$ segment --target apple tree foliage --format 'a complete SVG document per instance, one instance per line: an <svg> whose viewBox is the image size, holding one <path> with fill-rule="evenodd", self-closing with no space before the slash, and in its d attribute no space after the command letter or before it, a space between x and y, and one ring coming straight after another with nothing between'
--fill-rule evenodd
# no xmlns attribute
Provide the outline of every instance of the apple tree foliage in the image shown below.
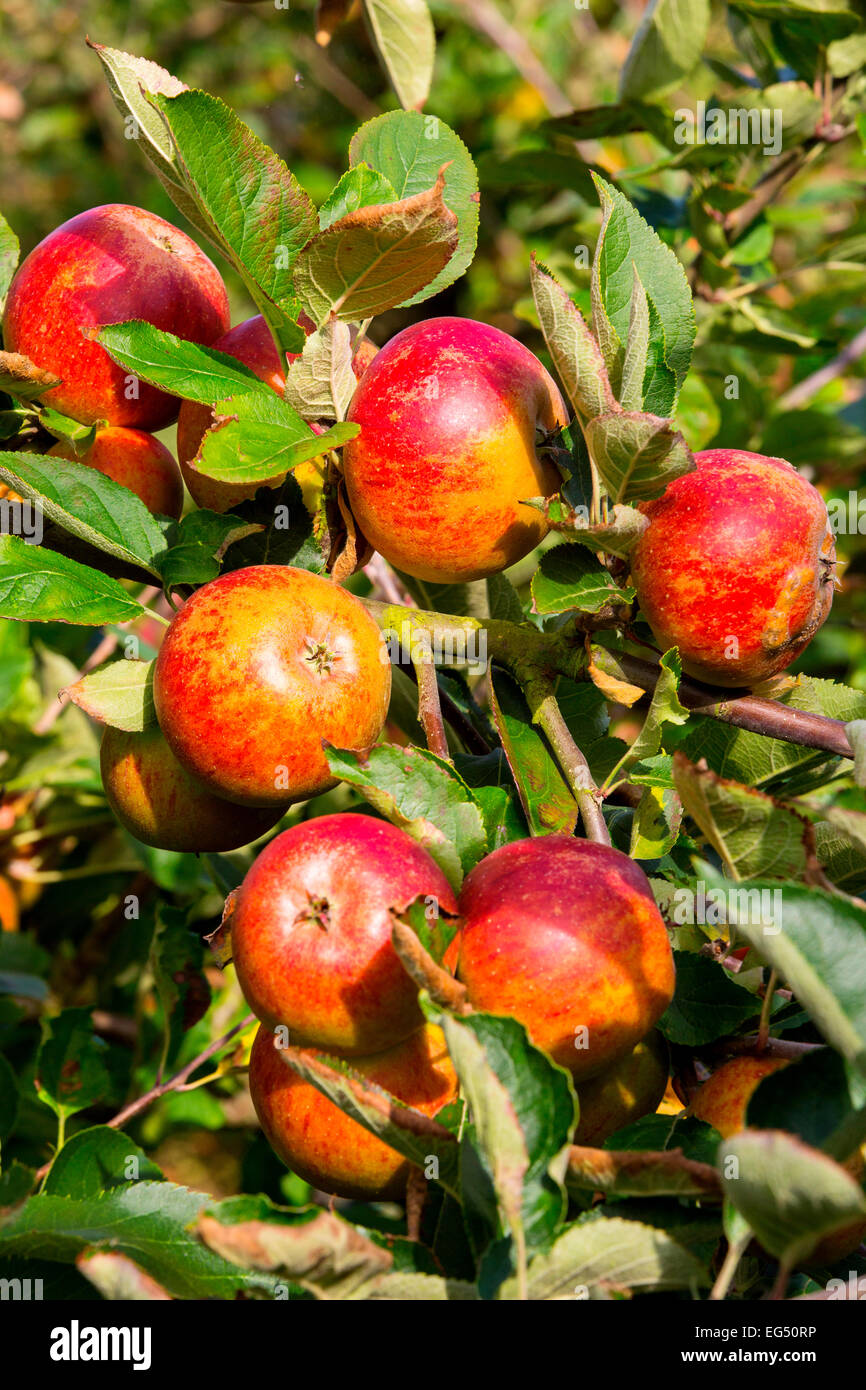
<svg viewBox="0 0 866 1390"><path fill-rule="evenodd" d="M0 484L43 509L44 543L0 535L0 723L3 733L0 853L35 924L0 935L0 1274L44 1276L47 1296L214 1298L537 1299L733 1295L822 1287L831 1272L809 1262L821 1238L866 1214L864 1190L842 1167L866 1138L866 692L807 667L749 699L700 699L672 650L656 660L628 584L628 555L645 523L635 506L693 467L691 450L711 442L757 448L807 464L817 448L852 465L863 456L855 421L797 391L756 437L750 414L764 364L779 355L825 362L851 334L850 320L776 290L802 269L775 258L776 243L799 216L788 189L841 141L866 140L866 32L855 0L743 0L723 8L726 42L712 29L709 4L656 0L635 33L614 100L550 118L523 148L473 155L435 111L434 28L425 0L364 0L365 19L400 106L363 122L350 141L344 174L318 206L275 151L224 102L123 51L92 44L126 128L185 219L234 271L283 350L299 352L281 398L234 359L132 321L103 328L99 340L131 376L217 409L198 462L204 475L236 484L287 478L226 516L195 509L178 522L152 516L132 493L75 461L45 457L31 442L47 435L89 444L90 430L41 406L38 366L3 361ZM670 928L679 982L661 1026L683 1095L715 1058L769 1041L796 1059L761 1083L748 1108L749 1132L729 1141L672 1107L618 1132L599 1150L573 1145L580 1094L512 1019L455 1014L428 994L462 1084L463 1100L425 1126L401 1123L327 1058L291 1057L313 1084L424 1171L426 1199L409 1226L402 1211L344 1203L326 1211L252 1133L241 1081L253 1030L224 966L231 947L214 928L254 851L196 857L150 850L115 828L100 788L96 727L142 730L155 721L150 676L159 630L156 596L176 601L224 571L256 563L293 564L343 580L387 623L408 622L413 641L439 634L483 644L491 664L481 683L450 664L439 670L450 758L428 751L409 662L396 670L391 720L413 747L382 744L366 759L329 749L339 789L289 818L367 804L422 842L454 885L492 848L529 835L581 832L589 784L613 842L643 865ZM527 499L546 511L556 543L513 572L467 587L357 572L357 536L341 490L339 450L358 428L347 423L353 342L379 315L427 301L465 276L475 254L480 214L480 187L567 192L595 252L585 266L558 242L527 232L524 297L515 308L536 330L573 411L571 426L544 442L563 473L558 499ZM779 149L687 139L667 98L701 67L717 84L705 106L781 114ZM167 1138L175 1125L196 1127L207 1167L227 1127L246 1137L231 1195L209 1197L171 1176ZM805 263L842 279L862 268L866 237L811 243ZM654 160L631 170L593 153L637 132L653 142ZM94 629L116 649L92 670L57 623ZM449 941L416 910L404 922L438 960ZM13 229L0 221L0 290L8 286L19 255ZM323 464L318 496L304 499L292 471L314 456ZM319 4L319 31L335 33L351 7ZM744 1253L754 1237L765 1252L722 1267L725 1248ZM660 191L659 174L681 172L679 196ZM90 924L66 934L69 898ZM843 546L853 563L864 554L856 525ZM574 776L576 746L592 780ZM45 718L62 689L63 714Z"/></svg>

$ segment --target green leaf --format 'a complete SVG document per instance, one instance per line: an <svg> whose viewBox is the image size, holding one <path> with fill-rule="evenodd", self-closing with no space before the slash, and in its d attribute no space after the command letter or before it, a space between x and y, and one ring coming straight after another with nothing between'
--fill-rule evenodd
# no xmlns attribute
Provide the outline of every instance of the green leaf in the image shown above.
<svg viewBox="0 0 866 1390"><path fill-rule="evenodd" d="M519 624L525 621L525 616L519 595L505 573L499 573L488 577L485 582L487 594L487 605L490 618Z"/></svg>
<svg viewBox="0 0 866 1390"><path fill-rule="evenodd" d="M394 1265L394 1254L337 1213L310 1208L295 1213L274 1207L263 1198L239 1197L225 1200L201 1216L198 1230L206 1245L221 1257L243 1267L272 1273L324 1300L367 1299L380 1296L383 1281L389 1277Z"/></svg>
<svg viewBox="0 0 866 1390"><path fill-rule="evenodd" d="M299 252L318 229L318 216L313 203L281 159L248 128L224 102L204 92L186 90L171 96L155 94L152 101L162 112L171 133L176 163L187 191L195 200L209 238L228 258L268 318L270 309L281 309L286 328L295 328L283 345L289 350L297 350L303 342L302 331L294 324L292 270Z"/></svg>
<svg viewBox="0 0 866 1390"><path fill-rule="evenodd" d="M624 411L619 413L603 415L589 422L586 428L587 445L606 489L614 502L645 500L661 496L670 481L694 470L694 461L682 435L671 428L669 421L647 413Z"/></svg>
<svg viewBox="0 0 866 1390"><path fill-rule="evenodd" d="M54 1159L42 1190L47 1195L80 1199L96 1197L108 1189L118 1188L139 1180L161 1180L163 1175L159 1169L125 1133L108 1126L101 1125L79 1131L67 1142Z"/></svg>
<svg viewBox="0 0 866 1390"><path fill-rule="evenodd" d="M617 409L616 403L599 346L579 311L563 288L548 271L538 264L533 255L530 271L532 290L540 324L557 373L579 418L582 423Z"/></svg>
<svg viewBox="0 0 866 1390"><path fill-rule="evenodd" d="M577 547L562 544L545 551L531 582L531 590L536 612L544 614L567 612L576 609L582 612L597 613L607 605L627 606L635 596L634 588L620 588L609 572L596 557Z"/></svg>
<svg viewBox="0 0 866 1390"><path fill-rule="evenodd" d="M402 200L374 207L363 207L328 226L311 239L298 257L294 279L296 291L305 310L319 329L332 314L341 320L357 321L394 308L430 285L458 248L457 218L443 200L445 181L442 171L431 188Z"/></svg>
<svg viewBox="0 0 866 1390"><path fill-rule="evenodd" d="M198 1231L207 1246L240 1266L278 1274L282 1279L322 1300L475 1300L478 1296L473 1284L433 1275L425 1266L436 1267L425 1246L390 1234L386 1237L374 1228L360 1229L338 1213L311 1207L293 1211L273 1206L265 1197L239 1197L225 1199L200 1217Z"/></svg>
<svg viewBox="0 0 866 1390"><path fill-rule="evenodd" d="M548 1253L539 1255L530 1263L528 1274L528 1297L534 1301L573 1299L607 1300L626 1290L654 1291L697 1288L709 1284L705 1268L690 1252L664 1231L620 1217L597 1218L589 1216L565 1228ZM501 1286L498 1296L501 1300L520 1297L516 1279L512 1278Z"/></svg>
<svg viewBox="0 0 866 1390"><path fill-rule="evenodd" d="M691 292L682 266L676 257L623 194L598 176L593 175L603 212L603 218L593 266L593 281L597 288L597 299L603 307L617 342L624 346L628 337L635 268L649 300L658 314L665 343L664 362L674 375L677 389L682 384L688 370L696 328Z"/></svg>
<svg viewBox="0 0 866 1390"><path fill-rule="evenodd" d="M866 34L861 32L832 42L827 46L827 63L830 71L834 77L841 78L848 77L866 66Z"/></svg>
<svg viewBox="0 0 866 1390"><path fill-rule="evenodd" d="M0 214L0 313L2 311L9 285L17 267L20 251L18 238L4 217Z"/></svg>
<svg viewBox="0 0 866 1390"><path fill-rule="evenodd" d="M827 807L824 812L827 819L813 823L816 856L826 876L834 884L848 894L861 895L866 886L866 814L841 807Z"/></svg>
<svg viewBox="0 0 866 1390"><path fill-rule="evenodd" d="M744 1130L721 1143L717 1160L725 1196L747 1222L764 1249L789 1265L806 1260L823 1236L866 1215L866 1196L851 1176L833 1160L784 1133L777 1131Z"/></svg>
<svg viewBox="0 0 866 1390"><path fill-rule="evenodd" d="M823 1048L793 1060L786 1066L764 1077L749 1099L746 1114L747 1125L751 1128L788 1131L818 1149L842 1124L852 1109L844 1061L831 1048Z"/></svg>
<svg viewBox="0 0 866 1390"><path fill-rule="evenodd" d="M663 739L663 726L667 723L680 726L686 723L690 712L682 706L677 695L682 671L677 649L673 648L660 658L659 666L660 674L643 724L628 753L608 779L609 784L621 777L637 763L655 756L661 750Z"/></svg>
<svg viewBox="0 0 866 1390"><path fill-rule="evenodd" d="M223 562L223 572L229 572L254 564L289 564L318 573L324 573L327 555L323 555L314 532L313 520L304 504L302 491L294 476L290 472L277 488L260 490L256 497L233 507L236 516L257 528L256 532L232 544Z"/></svg>
<svg viewBox="0 0 866 1390"><path fill-rule="evenodd" d="M187 86L154 62L125 52L87 41L102 63L113 100L124 120L124 133L128 139L134 139L180 210L194 226L208 235L207 223L199 211L194 197L186 189L178 165L177 155L168 126L162 115L149 99L149 95L160 93L172 96L188 90Z"/></svg>
<svg viewBox="0 0 866 1390"><path fill-rule="evenodd" d="M571 834L577 823L577 805L545 741L533 726L530 712L519 686L502 670L495 668L491 672L491 694L494 718L531 834L536 835L557 832Z"/></svg>
<svg viewBox="0 0 866 1390"><path fill-rule="evenodd" d="M658 860L672 850L678 839L683 816L682 804L677 794L667 789L645 785L632 820L629 849L630 856L638 860Z"/></svg>
<svg viewBox="0 0 866 1390"><path fill-rule="evenodd" d="M151 945L149 961L157 993L163 1008L164 1043L162 1061L164 1067L174 1059L186 1033L205 1013L210 1003L211 992L204 973L204 947L200 936L188 928L185 913L180 909L162 901L157 905L156 924Z"/></svg>
<svg viewBox="0 0 866 1390"><path fill-rule="evenodd" d="M394 1120L388 1112L371 1102L362 1092L370 1089L370 1082L358 1073L353 1072L350 1061L327 1056L310 1049L287 1047L279 1050L279 1054L284 1063L334 1103L348 1116L424 1171L429 1157L438 1159L437 1181L454 1196L458 1195L458 1144L443 1131L441 1137L428 1125L418 1129L405 1127ZM411 1109L392 1096L392 1108ZM375 1087L380 1096L383 1088ZM361 1094L354 1082L360 1084Z"/></svg>
<svg viewBox="0 0 866 1390"><path fill-rule="evenodd" d="M675 951L676 983L674 998L658 1025L669 1042L689 1047L699 1047L734 1032L746 1021L757 1017L760 1011L760 1000L736 983L719 963L691 952Z"/></svg>
<svg viewBox="0 0 866 1390"><path fill-rule="evenodd" d="M352 751L325 746L331 773L355 788L384 816L403 829L424 848L438 864L454 887L459 887L465 874L488 852L481 808L471 790L451 765L427 750L413 747L401 748L382 744L372 749L366 758Z"/></svg>
<svg viewBox="0 0 866 1390"><path fill-rule="evenodd" d="M651 370L649 361L650 345L650 309L648 300L636 267L632 266L634 279L630 311L629 329L625 346L619 400L625 410L641 411L644 403L644 379ZM663 368L664 343L662 334L661 357Z"/></svg>
<svg viewBox="0 0 866 1390"><path fill-rule="evenodd" d="M161 529L142 501L130 490L85 464L61 458L24 453L5 453L0 456L0 480L20 495L39 504L47 519L95 548L157 575L154 560L166 547Z"/></svg>
<svg viewBox="0 0 866 1390"><path fill-rule="evenodd" d="M479 197L477 172L469 151L454 131L438 118L414 112L388 112L364 124L352 138L349 154L352 167L364 161L388 179L400 200L428 190L445 164L444 201L457 217L457 251L431 282L408 299L405 306L421 302L444 289L465 272L474 257L479 223Z"/></svg>
<svg viewBox="0 0 866 1390"><path fill-rule="evenodd" d="M315 421L321 419L343 420L357 384L352 364L353 356L349 325L329 319L322 327L308 337L302 355L290 365L284 395L286 400L304 420Z"/></svg>
<svg viewBox="0 0 866 1390"><path fill-rule="evenodd" d="M435 57L435 33L432 19L426 0L363 0L365 14L379 55L401 104L406 110L422 108L429 94Z"/></svg>
<svg viewBox="0 0 866 1390"><path fill-rule="evenodd" d="M223 416L206 433L194 462L197 471L208 477L235 483L265 483L292 470L300 464L340 447L359 433L360 426L344 422L337 423L321 434L315 434L300 418L288 403L273 392L262 395L237 396L231 402L217 405L217 414Z"/></svg>
<svg viewBox="0 0 866 1390"><path fill-rule="evenodd" d="M782 879L801 879L807 867L806 822L800 815L752 787L721 779L709 769L699 770L679 749L674 756L674 781L686 811L722 859L732 878L740 879L764 876Z"/></svg>
<svg viewBox="0 0 866 1390"><path fill-rule="evenodd" d="M854 779L859 786L866 786L866 719L856 719L846 724L845 731L854 754Z"/></svg>
<svg viewBox="0 0 866 1390"><path fill-rule="evenodd" d="M733 304L723 308L714 321L714 334L718 340L762 352L777 353L805 352L815 347L818 341L814 333L810 332L794 312L763 301L756 303L752 298L740 298Z"/></svg>
<svg viewBox="0 0 866 1390"><path fill-rule="evenodd" d="M320 230L324 230L333 223L363 207L384 204L398 200L395 189L386 177L363 162L345 173L320 208L318 216Z"/></svg>
<svg viewBox="0 0 866 1390"><path fill-rule="evenodd" d="M232 356L162 331L143 321L133 320L106 326L99 331L98 340L116 362L125 367L137 377L179 397L212 406L236 395L259 395L279 400L275 392L249 368Z"/></svg>
<svg viewBox="0 0 866 1390"><path fill-rule="evenodd" d="M476 1014L459 1019L444 1015L438 1020L444 1032L449 1051L472 1114L474 1144L494 1185L504 1228L510 1232L515 1253L519 1247L528 1252L548 1247L565 1212L564 1176L576 1117L574 1091L569 1075L529 1042L524 1027L512 1019Z"/></svg>
<svg viewBox="0 0 866 1390"><path fill-rule="evenodd" d="M756 921L754 912L734 910L731 914L739 937L753 946L761 958L774 967L804 1007L825 1039L850 1062L862 1067L866 1064L866 912L852 901L819 890L759 880L742 885L752 893L767 894L774 904L771 920Z"/></svg>
<svg viewBox="0 0 866 1390"><path fill-rule="evenodd" d="M186 515L170 533L167 539L168 548L159 560L159 569L166 591L182 584L200 585L219 576L223 559L229 547L246 538L260 534L265 529L261 524L247 521L233 514L216 513L205 509L197 509Z"/></svg>
<svg viewBox="0 0 866 1390"><path fill-rule="evenodd" d="M546 123L546 127L557 134L562 134L575 141L606 138L644 130L651 132L660 143L670 149L676 149L672 113L657 104L630 101L598 105L576 110Z"/></svg>
<svg viewBox="0 0 866 1390"><path fill-rule="evenodd" d="M675 423L683 435L689 448L694 452L706 447L718 432L721 424L721 413L715 397L704 379L691 370L683 383L677 401Z"/></svg>
<svg viewBox="0 0 866 1390"><path fill-rule="evenodd" d="M680 745L680 750L694 762L704 757L711 768L722 776L757 788L766 787L814 763L816 756L815 750L791 743L692 716L693 729ZM779 703L790 707L839 719L844 723L866 718L866 692L854 690L832 681L802 676L793 690L785 691L779 698ZM828 756L823 762L834 770L838 767L838 760Z"/></svg>
<svg viewBox="0 0 866 1390"><path fill-rule="evenodd" d="M121 584L96 570L42 547L29 545L18 537L0 535L0 616L23 621L59 622L98 626L132 621L148 610L128 595Z"/></svg>
<svg viewBox="0 0 866 1390"><path fill-rule="evenodd" d="M38 1097L60 1115L71 1115L88 1107L104 1097L109 1088L109 1079L105 1061L106 1043L94 1035L91 1011L86 1008L66 1008L58 1017L42 1019L42 1042L37 1056L35 1084Z"/></svg>
<svg viewBox="0 0 866 1390"><path fill-rule="evenodd" d="M131 732L140 732L152 725L156 720L153 696L153 661L122 659L111 663L81 678L61 692L93 718L104 724Z"/></svg>
<svg viewBox="0 0 866 1390"><path fill-rule="evenodd" d="M634 507L617 504L606 508L604 514L607 519L590 525L588 507L573 508L558 499L533 499L528 503L544 513L552 530L565 536L568 540L581 543L594 551L603 550L626 559L649 523L648 519Z"/></svg>
<svg viewBox="0 0 866 1390"><path fill-rule="evenodd" d="M244 1272L204 1246L189 1228L208 1201L207 1195L165 1182L141 1181L81 1199L39 1194L0 1219L0 1258L46 1259L70 1265L84 1249L110 1250L130 1257L175 1297L185 1299L234 1299L240 1292L260 1290L273 1297L274 1278Z"/></svg>
<svg viewBox="0 0 866 1390"><path fill-rule="evenodd" d="M710 18L710 0L651 0L644 13L620 74L619 101L657 98L679 86L698 64L706 41Z"/></svg>

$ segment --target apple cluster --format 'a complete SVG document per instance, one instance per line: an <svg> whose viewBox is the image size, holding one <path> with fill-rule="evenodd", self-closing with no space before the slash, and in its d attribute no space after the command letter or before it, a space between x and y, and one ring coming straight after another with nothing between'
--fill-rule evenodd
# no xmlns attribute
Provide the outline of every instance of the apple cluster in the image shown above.
<svg viewBox="0 0 866 1390"><path fill-rule="evenodd" d="M627 856L609 847L558 835L508 844L488 855L468 874L458 899L433 859L402 830L363 813L347 812L303 822L277 836L258 856L226 914L233 960L244 997L261 1022L249 1063L251 1093L264 1133L288 1166L319 1189L347 1197L388 1198L404 1194L410 1166L399 1154L341 1110L279 1055L286 1047L322 1050L401 1102L433 1117L457 1097L457 1080L440 1028L424 1021L414 984L392 943L393 920L417 899L458 920L443 963L463 983L470 1008L512 1017L523 1023L532 1042L572 1073L582 1103L579 1142L600 1143L612 1131L658 1106L669 1074L662 1042L651 1030L672 999L675 974L667 934L644 873Z"/></svg>

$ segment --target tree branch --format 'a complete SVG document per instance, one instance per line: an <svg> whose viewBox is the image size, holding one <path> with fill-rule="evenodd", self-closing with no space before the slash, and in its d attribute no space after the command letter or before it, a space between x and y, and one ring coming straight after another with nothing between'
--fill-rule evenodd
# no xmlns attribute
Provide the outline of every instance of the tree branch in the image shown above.
<svg viewBox="0 0 866 1390"><path fill-rule="evenodd" d="M451 756L448 745L440 699L436 670L432 660L421 660L413 663L418 683L418 717L424 731L429 750L440 758L450 762Z"/></svg>
<svg viewBox="0 0 866 1390"><path fill-rule="evenodd" d="M610 845L610 837L597 794L597 788L585 756L577 745L570 732L555 697L552 682L544 677L527 684L525 692L534 720L540 725L552 747L558 762L578 805L586 837L598 843Z"/></svg>
<svg viewBox="0 0 866 1390"><path fill-rule="evenodd" d="M846 733L843 721L797 709L779 702L749 695L735 695L702 684L689 678L682 678L678 693L681 703L687 708L703 715L759 734L853 759L854 754ZM617 661L630 680L650 692L655 688L660 670L655 664L630 655L620 655Z"/></svg>
<svg viewBox="0 0 866 1390"><path fill-rule="evenodd" d="M453 4L462 12L467 22L488 38L509 58L526 82L533 87L543 99L551 115L555 117L569 114L573 109L573 104L553 80L545 67L522 34L508 22L492 0L452 0Z"/></svg>

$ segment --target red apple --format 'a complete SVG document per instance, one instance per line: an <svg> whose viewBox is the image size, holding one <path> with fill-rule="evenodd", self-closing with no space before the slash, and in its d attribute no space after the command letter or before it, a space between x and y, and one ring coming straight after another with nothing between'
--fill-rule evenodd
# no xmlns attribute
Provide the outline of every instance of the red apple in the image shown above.
<svg viewBox="0 0 866 1390"><path fill-rule="evenodd" d="M463 924L456 970L475 1009L512 1016L525 1025L532 1041L581 1081L593 1077L629 1053L659 1019L671 1001L674 988L673 959L665 927L645 874L632 859L612 847L557 834L505 844L481 861L467 876L458 901Z"/></svg>
<svg viewBox="0 0 866 1390"><path fill-rule="evenodd" d="M392 681L387 650L376 623L353 595L326 578L288 566L260 565L225 574L197 590L175 617L163 641L155 664L154 695L158 719L169 745L182 765L215 795L250 806L280 805L314 796L335 784L322 747L323 739L343 749L366 750L379 739L387 713Z"/></svg>
<svg viewBox="0 0 866 1390"><path fill-rule="evenodd" d="M111 808L124 827L141 842L161 849L182 852L225 852L253 842L276 824L286 808L252 808L233 804L210 793L189 776L172 753L158 726L153 726L142 732L129 732L106 726L102 737L100 761L103 785Z"/></svg>
<svg viewBox="0 0 866 1390"><path fill-rule="evenodd" d="M229 308L225 286L215 266L186 234L154 214L136 207L113 204L87 210L54 229L26 258L11 283L2 324L6 350L23 354L62 379L61 385L44 394L40 401L86 424L100 421L154 431L176 419L179 400L135 378L90 337L91 331L115 322L138 319L191 341L211 345L229 326Z"/></svg>
<svg viewBox="0 0 866 1390"><path fill-rule="evenodd" d="M727 448L695 454L697 470L673 480L660 499L639 504L649 523L631 555L631 567L640 606L662 649L678 646L685 671L701 680L721 686L749 686L783 671L804 649L829 614L833 596L835 545L825 503L816 489L784 460Z"/></svg>
<svg viewBox="0 0 866 1390"><path fill-rule="evenodd" d="M183 481L177 464L168 449L152 435L144 431L117 426L110 426L97 432L94 442L84 455L77 455L70 441L61 441L48 450L48 456L60 457L87 465L133 491L152 513L179 519L183 508Z"/></svg>
<svg viewBox="0 0 866 1390"><path fill-rule="evenodd" d="M379 351L358 384L346 418L362 427L360 435L344 447L343 462L352 512L372 545L396 568L424 580L446 583L473 580L497 573L523 557L543 539L547 528L541 513L523 504L525 499L558 493L562 481L555 467L538 454L538 433L564 425L569 418L557 387L539 360L518 341L498 329L469 319L439 318L415 324L399 333Z"/></svg>
<svg viewBox="0 0 866 1390"><path fill-rule="evenodd" d="M339 813L304 822L282 833L256 858L230 908L232 954L239 982L249 1005L264 1023L289 1027L291 1040L353 1054L377 1053L405 1038L422 1024L416 988L391 945L392 910L402 911L419 895L432 897L448 913L457 910L453 892L440 869L425 851L400 828L363 814Z"/></svg>
<svg viewBox="0 0 866 1390"><path fill-rule="evenodd" d="M280 1055L276 1037L264 1025L258 1030L251 1054L249 1078L251 1094L265 1137L287 1166L317 1189L343 1197L369 1201L399 1200L404 1196L411 1165L408 1161L350 1117L292 1069ZM440 1030L428 1024L391 1049L371 1057L354 1059L350 1065L368 1081L431 1118L457 1097L457 1079Z"/></svg>

